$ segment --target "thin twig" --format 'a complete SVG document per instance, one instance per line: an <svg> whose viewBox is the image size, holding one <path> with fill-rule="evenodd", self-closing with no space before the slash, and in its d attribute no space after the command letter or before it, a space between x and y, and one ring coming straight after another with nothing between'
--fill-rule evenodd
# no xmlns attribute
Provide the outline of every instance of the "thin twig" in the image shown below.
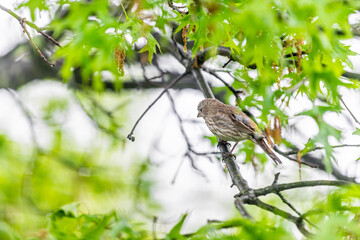
<svg viewBox="0 0 360 240"><path fill-rule="evenodd" d="M42 53L35 43L30 35L30 34L26 28L26 19L24 18L22 19L21 19L20 23L24 31L28 37L30 42L37 51L43 60L46 62L52 67L55 65L49 61Z"/></svg>
<svg viewBox="0 0 360 240"><path fill-rule="evenodd" d="M78 97L75 91L74 97L75 95L75 99L84 112L89 118L96 128L97 128L103 131L111 136L115 139L119 140L123 140L122 137L118 136L119 135L115 133L117 132L113 132L110 130L105 126L104 126L94 119L93 113L90 113L90 112L82 101L79 96ZM92 101L93 106L98 108L100 106L95 106L93 102ZM104 111L102 110L101 110L99 111ZM108 117L110 117L109 115Z"/></svg>
<svg viewBox="0 0 360 240"><path fill-rule="evenodd" d="M223 68L225 68L233 59L230 58L222 67Z"/></svg>
<svg viewBox="0 0 360 240"><path fill-rule="evenodd" d="M325 180L315 180L313 181L306 181L296 182L281 184L270 185L270 186L258 189L254 189L254 193L257 197L262 196L264 196L271 193L274 193L283 191L298 188L308 187L321 186L340 186L352 184L350 182L337 180L339 181Z"/></svg>
<svg viewBox="0 0 360 240"><path fill-rule="evenodd" d="M248 219L253 219L252 217L247 211L244 206L244 203L238 198L236 199L235 200L235 205L238 210L241 214L242 216Z"/></svg>
<svg viewBox="0 0 360 240"><path fill-rule="evenodd" d="M60 43L58 42L50 36L43 31L42 28L39 27L35 24L31 22L27 21L25 23L29 26L34 29L39 33L45 37L56 45L60 47L61 47ZM9 9L5 7L0 4L0 9L6 12L15 18L22 24L23 18L19 16Z"/></svg>
<svg viewBox="0 0 360 240"><path fill-rule="evenodd" d="M344 77L352 79L360 80L360 75L359 73L355 73L346 71L341 75Z"/></svg>
<svg viewBox="0 0 360 240"><path fill-rule="evenodd" d="M175 40L174 33L176 29L174 27L172 30L171 39L174 45L174 46L179 54L181 59L180 58L179 60L177 56L177 58L179 62L182 63L182 61L181 60L187 59L191 57L187 57L186 58L185 53L178 45L177 41Z"/></svg>
<svg viewBox="0 0 360 240"><path fill-rule="evenodd" d="M202 156L215 155L219 155L222 153L220 152L215 151L211 152L198 152L191 148L190 151L196 155Z"/></svg>
<svg viewBox="0 0 360 240"><path fill-rule="evenodd" d="M166 91L168 97L172 107L172 109L179 123L181 133L183 136L187 145L187 153L185 153L185 156L189 158L190 161L193 168L199 172L201 176L206 176L195 164L195 162L190 153L196 153L196 151L194 151L190 142L190 140L188 136L185 131L184 126L183 126L181 117L177 111L176 109L174 100L169 91Z"/></svg>
<svg viewBox="0 0 360 240"><path fill-rule="evenodd" d="M185 72L177 78L171 83L166 87L164 89L159 95L147 108L141 115L135 123L132 129L128 135L127 138L132 141L135 141L135 136L134 138L133 133L135 129L140 121L154 104L159 100L164 93L166 93L167 90L173 86L185 76L190 72L187 71Z"/></svg>
<svg viewBox="0 0 360 240"><path fill-rule="evenodd" d="M305 217L286 199L280 191L276 191L275 193L282 201L284 203L291 209L296 213L297 213L299 217L300 217L313 226L316 227L316 225L314 224ZM278 172L275 176L274 181L272 185L276 185L277 182L279 178L280 174L280 172Z"/></svg>
<svg viewBox="0 0 360 240"><path fill-rule="evenodd" d="M189 150L192 149L192 144L191 146L190 140L185 131L184 126L183 126L181 117L177 111L176 109L174 100L169 91L166 91L168 98L172 107L172 109L178 121L180 127L180 131L184 138L186 142L187 146L187 147Z"/></svg>
<svg viewBox="0 0 360 240"><path fill-rule="evenodd" d="M171 104L172 109L179 123L180 128L180 132L181 132L186 142L188 150L188 152L194 153L195 155L204 156L222 154L219 152L199 152L195 150L194 150L192 145L183 125L183 120L178 112L177 112L174 100L169 91L167 91L167 95Z"/></svg>
<svg viewBox="0 0 360 240"><path fill-rule="evenodd" d="M275 147L273 148L276 152L290 160L298 163L297 159L293 158L288 155L286 154L288 153L282 152L277 146L273 146ZM314 164L301 161L301 164L304 165L308 166L312 168L318 168L318 165Z"/></svg>
<svg viewBox="0 0 360 240"><path fill-rule="evenodd" d="M34 156L38 154L37 153L41 152L41 150L38 144L38 143L35 131L34 122L32 117L30 113L23 103L19 98L19 97L15 95L14 90L6 88L8 89L6 89L22 111L25 117L28 122L30 129L31 136L34 148L35 149Z"/></svg>
<svg viewBox="0 0 360 240"><path fill-rule="evenodd" d="M286 205L287 205L295 212L300 216L302 214L296 210L293 206L293 205L288 202L278 190L276 193ZM272 186L276 185L278 181L280 174L280 172L279 172L275 174L274 181L273 180Z"/></svg>
<svg viewBox="0 0 360 240"><path fill-rule="evenodd" d="M291 214L276 207L263 202L260 199L256 198L255 202L251 203L251 202L248 204L254 205L258 207L273 213L276 215L280 216L294 223L302 234L307 237L310 237L312 234L307 230L303 224L302 218L300 216L299 218L294 216Z"/></svg>
<svg viewBox="0 0 360 240"><path fill-rule="evenodd" d="M212 75L223 83L233 94L237 99L239 98L239 94L243 92L241 90L237 90L233 87L220 77L217 73L210 70L211 69L203 68L205 71Z"/></svg>
<svg viewBox="0 0 360 240"><path fill-rule="evenodd" d="M172 0L168 0L168 3L169 7L178 12L181 14L188 14L188 10L182 10L179 8L187 8L187 6L176 6L173 2Z"/></svg>
<svg viewBox="0 0 360 240"><path fill-rule="evenodd" d="M208 178L204 172L196 166L194 158L188 153L186 153L185 156L189 158L191 166L193 166L191 167L197 171L197 173L199 173L208 183Z"/></svg>
<svg viewBox="0 0 360 240"><path fill-rule="evenodd" d="M193 75L195 80L199 87L199 88L203 93L206 98L215 98L213 93L208 83L204 78L199 68L194 68L192 72Z"/></svg>
<svg viewBox="0 0 360 240"><path fill-rule="evenodd" d="M157 240L156 233L156 224L158 219L155 215L153 219L152 234L153 240Z"/></svg>
<svg viewBox="0 0 360 240"><path fill-rule="evenodd" d="M178 166L175 173L173 178L171 182L171 184L175 184L176 180L177 177L181 167L185 160L185 156L184 156Z"/></svg>
<svg viewBox="0 0 360 240"><path fill-rule="evenodd" d="M331 148L335 148L352 147L360 147L360 144L342 144L340 145L336 145L330 146ZM286 156L297 154L300 151L298 150L291 150L293 151L283 152L279 152L281 155ZM322 147L318 146L313 148L306 152L308 153L313 151L320 150L324 149L324 147Z"/></svg>
<svg viewBox="0 0 360 240"><path fill-rule="evenodd" d="M347 110L352 117L356 123L360 125L360 123L353 113L351 111L347 106L343 100L341 96L340 99L341 102Z"/></svg>

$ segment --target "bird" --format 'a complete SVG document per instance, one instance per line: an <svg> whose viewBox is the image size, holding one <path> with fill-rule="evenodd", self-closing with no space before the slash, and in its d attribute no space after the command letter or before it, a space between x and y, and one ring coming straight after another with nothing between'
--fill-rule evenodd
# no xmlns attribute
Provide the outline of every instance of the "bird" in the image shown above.
<svg viewBox="0 0 360 240"><path fill-rule="evenodd" d="M273 151L268 145L266 141L266 136L252 119L239 109L231 105L227 105L216 99L210 98L206 98L199 103L197 108L198 112L197 118L201 117L204 118L206 124L211 132L221 140L219 141L227 141L236 142L230 153L231 154L238 142L245 140L250 140L260 146L270 158L274 161L276 165L281 164L281 160L277 157Z"/></svg>

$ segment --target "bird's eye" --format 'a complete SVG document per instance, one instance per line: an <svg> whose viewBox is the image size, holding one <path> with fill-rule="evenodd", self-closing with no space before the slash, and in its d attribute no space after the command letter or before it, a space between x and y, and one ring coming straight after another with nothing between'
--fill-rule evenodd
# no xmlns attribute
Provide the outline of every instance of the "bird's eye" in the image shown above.
<svg viewBox="0 0 360 240"><path fill-rule="evenodd" d="M199 109L200 112L202 112L202 109Z"/></svg>

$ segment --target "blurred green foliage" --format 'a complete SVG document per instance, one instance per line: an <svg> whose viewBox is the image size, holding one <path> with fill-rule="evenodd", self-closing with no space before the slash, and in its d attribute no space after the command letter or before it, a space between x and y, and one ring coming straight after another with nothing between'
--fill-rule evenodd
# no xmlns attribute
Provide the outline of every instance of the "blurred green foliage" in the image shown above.
<svg viewBox="0 0 360 240"><path fill-rule="evenodd" d="M39 232L33 232L37 229L49 228L49 232L56 238L45 238L48 239L98 239L95 234L93 238L83 237L95 233L101 236L110 219L115 218L115 213L107 215L85 214L78 218L76 210L79 204L72 204L55 211L49 216L48 214L63 205L74 202L80 202L85 212L111 212L115 209L124 209L129 214L136 212L138 208L157 209L157 205L152 200L151 189L152 185L147 173L149 169L148 162L134 163L127 168L119 163L119 166L114 165L114 157L110 152L115 153L115 149L108 149L106 153L99 148L94 148L90 151L75 151L61 144L54 144L55 148L44 150L34 156L27 147L10 141L6 136L0 135L0 214L2 223L0 233L11 235L13 233L22 237L17 239L31 239L31 235L40 235L43 230ZM10 237L1 239L14 239Z"/></svg>
<svg viewBox="0 0 360 240"><path fill-rule="evenodd" d="M49 148L35 150L29 146L11 141L7 136L0 134L0 239L9 240L25 239L32 240L72 240L153 239L154 233L151 226L151 218L161 209L152 197L153 182L150 176L151 166L148 161L135 160L129 165L117 161L119 151L122 147L114 143L83 149L70 141L61 127L62 123L56 123L53 118L55 111L66 111L69 104L63 99L54 99L44 106L43 119L48 122L54 138ZM220 222L209 222L192 233L183 233L183 226L189 216L185 213L168 232L156 232L158 239L264 239L296 239L291 228L286 220L265 212L259 214L250 209L258 218L256 222L236 216L232 219ZM359 203L360 187L355 185L333 191L324 199L316 200L312 208L305 214L307 219L318 227L312 227L317 234L314 239L355 239L360 237L360 207ZM251 145L243 149L247 159L253 153L251 142L244 142Z"/></svg>
<svg viewBox="0 0 360 240"><path fill-rule="evenodd" d="M90 142L91 146L82 147L72 139L71 133L65 126L74 104L73 99L64 97L52 97L40 103L40 119L46 125L51 140L43 147L14 142L5 135L0 135L0 239L119 239L120 235L124 239L143 239L143 230L138 223L134 223L135 229L127 219L126 214L142 216L143 208L149 214L157 210L159 206L152 198L152 189L153 183L149 173L151 166L147 160L133 158L130 165L122 157L123 143L119 129L126 119L123 101L126 97L114 100L111 94L95 97L90 94L79 94L77 100L93 114L90 119L96 123L103 124L103 128L107 129L107 135L97 132L101 140ZM110 108L114 116L120 115L114 121L113 125L108 121ZM107 230L109 224L113 224L111 231ZM114 213L114 209L125 212ZM106 104L107 109L100 104Z"/></svg>
<svg viewBox="0 0 360 240"><path fill-rule="evenodd" d="M128 114L126 110L127 100L119 103L104 93L104 98L89 94L92 89L102 93L105 88L103 80L112 81L119 91L128 77L124 71L125 59L131 63L139 52L146 52L150 65L155 53L162 54L168 43L157 41L152 33L159 31L170 41L173 27L178 32L188 29L184 37L187 42L192 43L190 53L193 58L203 49L210 47L230 47L232 58L239 63L233 70L234 80L232 86L245 92L237 102L241 109L258 109L257 120L262 128L266 128L274 117L278 118L283 126L287 125L290 117L305 116L312 118L319 128L318 135L304 144L303 155L319 144L325 149L325 164L329 172L333 151L328 138L342 139L341 132L323 119L324 113L340 111L339 92L340 88L358 88L360 82L341 77L345 67L352 67L348 57L355 54L341 41L352 37L349 15L360 8L359 1L353 0L266 0L204 0L170 1L151 0L115 1L26 0L18 6L30 11L32 20L36 20L39 11L47 13L52 17L48 28L61 43L63 47L55 49L54 59L63 61L60 73L65 82L71 81L78 69L85 84L91 82L91 89L74 92L76 100L97 128L107 133L106 145L83 149L75 144L64 130L60 116L70 106L65 99L52 99L43 106L41 118L52 131L52 141L46 149L35 148L14 142L5 135L0 135L0 239L153 239L149 218L143 210L154 212L160 208L152 198L152 180L148 174L152 168L147 160L133 160L131 165L115 164L119 149L123 147L125 134L122 128ZM307 217L315 226L312 230L317 233L314 239L360 239L359 190L357 185L331 192L326 201L322 199L309 210ZM166 239L295 239L290 226L282 220L266 214L257 223L236 217L227 221L208 223L193 233L187 234L182 233L183 225L188 217L185 213L168 233L158 233ZM299 94L312 101L313 107L294 116L288 116L285 110ZM263 155L255 152L255 144L243 141L240 151L245 157L246 162L251 162L255 159L262 164L268 159ZM171 3L187 5L181 13L171 8ZM214 92L226 91L225 101L229 101L231 93L226 87L219 87ZM216 143L215 137L209 137L212 144ZM283 140L284 145L291 147L291 143ZM358 128L353 134L359 134Z"/></svg>

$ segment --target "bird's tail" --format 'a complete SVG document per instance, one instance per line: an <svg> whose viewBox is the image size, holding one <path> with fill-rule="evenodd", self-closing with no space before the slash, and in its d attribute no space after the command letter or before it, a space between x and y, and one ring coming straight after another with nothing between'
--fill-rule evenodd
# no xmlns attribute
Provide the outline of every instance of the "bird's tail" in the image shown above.
<svg viewBox="0 0 360 240"><path fill-rule="evenodd" d="M282 164L281 160L277 157L273 151L268 145L265 141L265 138L261 138L259 139L255 139L256 143L260 146L275 163L276 165L281 164Z"/></svg>

